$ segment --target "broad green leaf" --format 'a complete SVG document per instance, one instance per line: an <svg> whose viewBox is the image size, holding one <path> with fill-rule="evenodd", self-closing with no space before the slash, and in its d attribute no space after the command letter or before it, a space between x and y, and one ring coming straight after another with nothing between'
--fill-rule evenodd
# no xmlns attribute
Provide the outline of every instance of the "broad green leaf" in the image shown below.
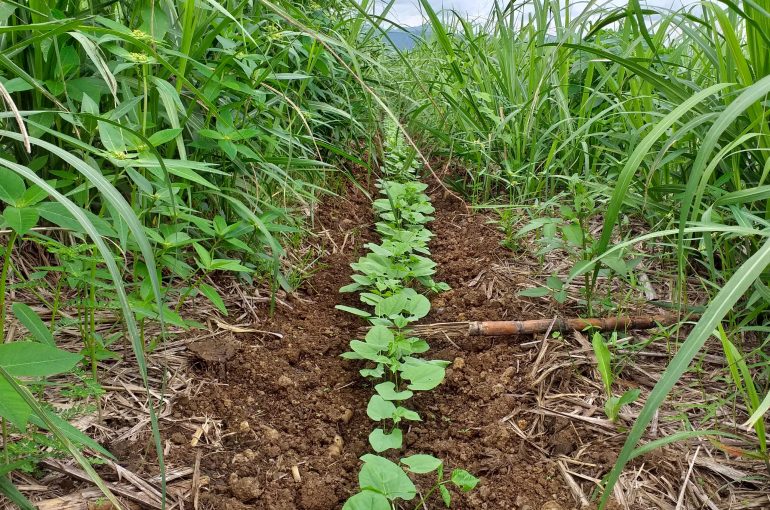
<svg viewBox="0 0 770 510"><path fill-rule="evenodd" d="M408 390L400 391L395 391L395 383L388 381L379 384L375 386L375 389L382 398L389 401L401 401L409 399L413 396L413 392Z"/></svg>
<svg viewBox="0 0 770 510"><path fill-rule="evenodd" d="M372 490L363 490L347 500L341 510L391 510L391 506L387 497L379 493Z"/></svg>
<svg viewBox="0 0 770 510"><path fill-rule="evenodd" d="M171 129L164 129L152 134L148 138L153 145L157 147L177 138L182 131L182 128L173 128Z"/></svg>
<svg viewBox="0 0 770 510"><path fill-rule="evenodd" d="M39 218L38 212L34 209L30 207L18 208L11 206L7 206L2 215L6 224L18 234L23 235L36 225Z"/></svg>
<svg viewBox="0 0 770 510"><path fill-rule="evenodd" d="M410 409L401 406L397 406L392 416L394 421L394 422L398 423L402 419L414 421L422 421L418 413Z"/></svg>
<svg viewBox="0 0 770 510"><path fill-rule="evenodd" d="M41 217L57 226L77 232L86 232L81 224L63 204L56 202L45 202L35 206ZM86 210L80 212L85 215L95 228L99 235L113 238L117 237L116 231L111 227L107 221Z"/></svg>
<svg viewBox="0 0 770 510"><path fill-rule="evenodd" d="M385 374L385 369L383 363L378 363L376 367L372 369L361 369L359 372L362 377L382 378Z"/></svg>
<svg viewBox="0 0 770 510"><path fill-rule="evenodd" d="M375 306L375 315L388 317L399 314L404 309L408 302L408 297L403 293L399 293L384 299Z"/></svg>
<svg viewBox="0 0 770 510"><path fill-rule="evenodd" d="M418 454L400 459L400 462L408 467L409 471L419 474L429 473L438 469L443 463L440 459L426 454Z"/></svg>
<svg viewBox="0 0 770 510"><path fill-rule="evenodd" d="M388 363L388 358L382 355L380 349L367 343L356 340L354 340L349 343L351 348L359 357L359 359L365 359L379 363Z"/></svg>
<svg viewBox="0 0 770 510"><path fill-rule="evenodd" d="M12 304L12 311L17 318L28 330L36 341L54 347L55 345L54 339L52 334L48 327L43 323L38 314L27 305L21 302L17 302Z"/></svg>
<svg viewBox="0 0 770 510"><path fill-rule="evenodd" d="M192 244L198 256L199 260L201 264L204 269L211 269L212 262L212 258L208 250L197 242Z"/></svg>
<svg viewBox="0 0 770 510"><path fill-rule="evenodd" d="M19 430L26 430L27 425L29 418L32 413L32 409L26 403L23 398L16 393L12 387L4 379L0 379L0 417L3 417Z"/></svg>
<svg viewBox="0 0 770 510"><path fill-rule="evenodd" d="M370 489L385 495L389 500L402 499L408 501L412 500L416 494L416 489L413 483L406 474L401 467L385 458L369 454L360 457L365 462L359 474L359 484L362 489Z"/></svg>
<svg viewBox="0 0 770 510"><path fill-rule="evenodd" d="M396 410L396 406L391 402L384 399L378 395L373 395L370 400L367 406L367 414L373 421L380 421L392 418Z"/></svg>
<svg viewBox="0 0 770 510"><path fill-rule="evenodd" d="M369 443L375 451L379 453L389 449L397 449L401 448L403 438L402 431L397 428L393 429L389 434L380 428L376 428L369 434Z"/></svg>
<svg viewBox="0 0 770 510"><path fill-rule="evenodd" d="M215 259L211 261L210 269L215 270L225 271L242 272L252 272L253 270L243 265L239 261L232 259Z"/></svg>
<svg viewBox="0 0 770 510"><path fill-rule="evenodd" d="M215 288L207 284L199 284L198 289L211 303L215 305L218 310L224 315L228 315L227 308L222 298L218 292Z"/></svg>
<svg viewBox="0 0 770 510"><path fill-rule="evenodd" d="M0 364L10 375L18 377L45 377L69 371L82 359L81 355L69 352L44 344L32 342L13 342L0 345Z"/></svg>
<svg viewBox="0 0 770 510"><path fill-rule="evenodd" d="M24 181L18 174L7 168L0 167L0 201L1 201L9 205L16 205L17 201L21 199L25 192L26 188Z"/></svg>
<svg viewBox="0 0 770 510"><path fill-rule="evenodd" d="M408 389L416 391L425 391L433 389L439 385L443 380L445 375L445 369L441 366L425 362L426 363L405 365L401 369L401 375L409 382Z"/></svg>
<svg viewBox="0 0 770 510"><path fill-rule="evenodd" d="M479 481L479 479L474 476L467 471L462 469L454 469L451 474L450 480L463 492L467 492L475 488Z"/></svg>
<svg viewBox="0 0 770 510"><path fill-rule="evenodd" d="M387 327L380 325L375 325L370 328L365 337L366 343L378 348L380 350L386 350L394 338L393 332Z"/></svg>
<svg viewBox="0 0 770 510"><path fill-rule="evenodd" d="M429 313L430 309L430 302L424 295L418 295L410 299L409 305L410 309L409 309L412 320L416 320L425 317Z"/></svg>

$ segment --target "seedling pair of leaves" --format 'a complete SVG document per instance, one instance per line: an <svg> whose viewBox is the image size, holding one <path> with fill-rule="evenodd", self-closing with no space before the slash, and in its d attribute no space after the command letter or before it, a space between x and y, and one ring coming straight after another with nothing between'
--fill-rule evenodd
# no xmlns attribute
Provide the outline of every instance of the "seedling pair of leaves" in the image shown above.
<svg viewBox="0 0 770 510"><path fill-rule="evenodd" d="M406 229L402 227L397 227L387 222L377 222L375 226L377 231L385 239L409 244L415 252L421 253L425 255L430 255L427 248L429 241L433 238L433 233L425 227L421 225L410 229Z"/></svg>
<svg viewBox="0 0 770 510"><path fill-rule="evenodd" d="M369 289L378 294L385 295L394 292L416 280L427 287L435 287L430 276L435 274L436 263L424 256L412 254L398 256L394 255L389 256L389 250L377 246L377 252L370 252L366 256L359 258L358 262L350 264L352 268L359 273L352 276L354 283L341 288L339 292L352 292L364 289Z"/></svg>
<svg viewBox="0 0 770 510"><path fill-rule="evenodd" d="M617 421L621 408L625 405L631 404L639 398L641 391L637 388L628 390L619 396L613 394L612 387L614 380L614 374L612 368L612 356L606 341L600 333L596 332L593 337L592 341L592 345L597 361L597 367L601 376L607 397L605 404L605 414L613 422ZM613 338L616 338L617 333L613 333Z"/></svg>
<svg viewBox="0 0 770 510"><path fill-rule="evenodd" d="M452 484L462 492L468 492L477 486L478 479L463 469L456 469L451 472L449 479L444 479L444 466L442 461L430 455L419 454L400 459L401 466L383 457L367 454L360 458L365 462L359 474L360 492L349 498L343 506L343 510L391 510L396 500L412 501L418 493L407 473L422 474L437 473L437 482L417 506L423 505L430 494L438 490L445 505L451 507L451 494L445 485Z"/></svg>
<svg viewBox="0 0 770 510"><path fill-rule="evenodd" d="M371 293L361 293L361 299L366 303L374 306L374 314L357 308L337 304L336 308L367 319L372 323L402 329L410 323L418 320L426 316L430 309L430 303L426 297L409 288L403 288L386 297Z"/></svg>
<svg viewBox="0 0 770 510"><path fill-rule="evenodd" d="M390 433L378 428L369 437L371 446L378 452L391 448L400 448L402 444L402 435L397 425L403 420L420 420L418 413L393 403L407 400L413 396L413 391L425 391L433 389L443 381L448 362L437 360L424 360L411 355L426 352L429 348L427 342L418 338L408 337L401 331L395 333L383 325L375 325L369 331L363 341L355 340L350 342L351 351L341 355L347 359L359 359L371 361L376 364L375 368L361 369L361 376L379 379L386 375L386 368L392 380L375 385L376 394L371 397L367 409L368 416L375 421L391 420L395 428ZM407 381L406 389L398 389L393 381Z"/></svg>

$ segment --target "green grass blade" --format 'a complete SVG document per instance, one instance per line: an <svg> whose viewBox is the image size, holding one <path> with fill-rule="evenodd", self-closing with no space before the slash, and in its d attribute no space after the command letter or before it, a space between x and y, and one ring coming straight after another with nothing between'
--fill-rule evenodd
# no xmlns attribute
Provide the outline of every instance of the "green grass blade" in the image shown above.
<svg viewBox="0 0 770 510"><path fill-rule="evenodd" d="M600 508L604 508L608 502L614 487L655 413L671 390L685 372L696 355L721 322L724 317L770 264L770 240L766 240L760 249L746 261L717 294L667 367L648 397L643 408L629 433L616 463L608 475L600 501Z"/></svg>

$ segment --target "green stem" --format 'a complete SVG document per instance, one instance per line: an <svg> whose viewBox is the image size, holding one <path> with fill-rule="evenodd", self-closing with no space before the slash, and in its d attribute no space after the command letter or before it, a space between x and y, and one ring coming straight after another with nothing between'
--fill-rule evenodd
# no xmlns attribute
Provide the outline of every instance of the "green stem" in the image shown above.
<svg viewBox="0 0 770 510"><path fill-rule="evenodd" d="M5 343L5 321L6 317L5 302L5 298L7 282L7 276L10 265L12 251L17 238L17 233L13 231L10 233L8 245L5 250L2 271L0 274L0 343Z"/></svg>
<svg viewBox="0 0 770 510"><path fill-rule="evenodd" d="M436 491L441 485L445 485L450 481L446 480L436 484L428 491L424 497L422 497L420 503L414 508L417 510L421 507L427 510L427 501L432 493Z"/></svg>
<svg viewBox="0 0 770 510"><path fill-rule="evenodd" d="M13 230L10 234L8 244L5 250L2 271L0 274L0 344L5 343L5 321L6 317L5 300L7 281L7 276L10 265L12 251L17 238L17 233ZM8 464L10 460L10 454L8 446L9 440L8 426L4 417L1 421L3 444L4 463Z"/></svg>
<svg viewBox="0 0 770 510"><path fill-rule="evenodd" d="M185 291L180 298L175 310L178 313L189 295L195 288L197 288L200 283L209 273L205 270Z"/></svg>

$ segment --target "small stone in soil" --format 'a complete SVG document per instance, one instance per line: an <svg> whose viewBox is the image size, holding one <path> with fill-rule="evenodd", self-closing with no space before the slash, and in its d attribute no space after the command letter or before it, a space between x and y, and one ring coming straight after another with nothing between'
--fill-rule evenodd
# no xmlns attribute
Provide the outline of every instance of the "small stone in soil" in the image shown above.
<svg viewBox="0 0 770 510"><path fill-rule="evenodd" d="M258 479L254 477L249 477L239 478L237 473L231 473L228 482L229 487L233 495L239 500L245 503L257 499L262 493Z"/></svg>
<svg viewBox="0 0 770 510"><path fill-rule="evenodd" d="M267 426L263 426L262 428L263 432L268 440L274 441L280 439L281 435L279 432L271 427Z"/></svg>
<svg viewBox="0 0 770 510"><path fill-rule="evenodd" d="M295 385L294 381L285 375L281 375L278 379L277 381L278 385L282 387L287 388L291 387Z"/></svg>
<svg viewBox="0 0 770 510"><path fill-rule="evenodd" d="M350 409L346 409L341 413L340 420L342 423L347 424L349 423L353 415L353 411Z"/></svg>

